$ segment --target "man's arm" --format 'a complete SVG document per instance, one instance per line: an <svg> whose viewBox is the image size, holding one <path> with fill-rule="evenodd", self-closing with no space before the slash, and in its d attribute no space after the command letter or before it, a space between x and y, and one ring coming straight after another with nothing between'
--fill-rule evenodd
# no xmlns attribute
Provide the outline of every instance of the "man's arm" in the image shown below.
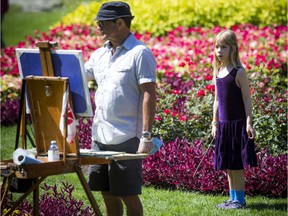
<svg viewBox="0 0 288 216"><path fill-rule="evenodd" d="M144 83L140 85L140 88L143 95L143 131L147 131L152 132L152 128L154 120L156 105L156 84L151 82L152 83Z"/></svg>
<svg viewBox="0 0 288 216"><path fill-rule="evenodd" d="M152 128L154 120L156 105L156 84L154 83L145 83L140 85L140 88L143 95L143 127L142 131L145 131L152 132ZM139 153L145 153L150 154L152 151L154 147L152 140L150 141L141 138L138 150Z"/></svg>

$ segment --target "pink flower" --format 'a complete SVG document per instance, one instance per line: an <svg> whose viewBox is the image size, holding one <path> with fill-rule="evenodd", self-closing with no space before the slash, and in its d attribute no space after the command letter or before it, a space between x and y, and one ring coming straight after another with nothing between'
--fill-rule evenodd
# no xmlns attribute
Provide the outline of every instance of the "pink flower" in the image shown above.
<svg viewBox="0 0 288 216"><path fill-rule="evenodd" d="M282 101L286 101L282 98L278 98L276 101L279 103L284 102Z"/></svg>
<svg viewBox="0 0 288 216"><path fill-rule="evenodd" d="M185 57L184 59L186 62L190 62L190 58L189 57Z"/></svg>
<svg viewBox="0 0 288 216"><path fill-rule="evenodd" d="M171 114L171 116L175 117L176 115L177 117L177 112L173 111Z"/></svg>
<svg viewBox="0 0 288 216"><path fill-rule="evenodd" d="M213 79L213 76L209 75L208 75L206 76L205 76L204 80L208 81Z"/></svg>
<svg viewBox="0 0 288 216"><path fill-rule="evenodd" d="M197 94L198 97L204 97L206 94L204 90L199 90Z"/></svg>
<svg viewBox="0 0 288 216"><path fill-rule="evenodd" d="M164 112L166 115L170 113L170 110L169 109L165 109Z"/></svg>
<svg viewBox="0 0 288 216"><path fill-rule="evenodd" d="M180 116L179 119L181 121L186 121L187 119L187 117L185 116Z"/></svg>
<svg viewBox="0 0 288 216"><path fill-rule="evenodd" d="M173 90L173 92L172 93L176 95L179 95L180 93L180 91L178 90Z"/></svg>
<svg viewBox="0 0 288 216"><path fill-rule="evenodd" d="M268 97L264 97L264 101L268 103L270 100Z"/></svg>
<svg viewBox="0 0 288 216"><path fill-rule="evenodd" d="M181 67L183 67L187 64L184 62L180 62L178 66Z"/></svg>
<svg viewBox="0 0 288 216"><path fill-rule="evenodd" d="M156 121L161 121L162 120L161 116L155 116L154 119Z"/></svg>
<svg viewBox="0 0 288 216"><path fill-rule="evenodd" d="M208 85L204 88L207 90L211 93L213 93L215 90L215 86L210 84L211 85Z"/></svg>

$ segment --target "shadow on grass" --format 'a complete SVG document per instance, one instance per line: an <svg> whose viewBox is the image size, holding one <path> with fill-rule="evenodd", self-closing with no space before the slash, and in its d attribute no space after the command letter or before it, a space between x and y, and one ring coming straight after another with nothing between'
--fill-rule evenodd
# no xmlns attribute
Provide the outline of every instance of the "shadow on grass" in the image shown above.
<svg viewBox="0 0 288 216"><path fill-rule="evenodd" d="M247 206L248 209L263 210L274 210L283 211L287 211L287 204L284 200L283 203L268 204L266 203L252 203Z"/></svg>

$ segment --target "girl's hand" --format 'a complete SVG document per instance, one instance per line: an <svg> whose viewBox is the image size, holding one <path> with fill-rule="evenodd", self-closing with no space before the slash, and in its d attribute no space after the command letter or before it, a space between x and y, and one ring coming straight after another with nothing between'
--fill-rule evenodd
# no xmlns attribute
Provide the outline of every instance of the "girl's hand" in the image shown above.
<svg viewBox="0 0 288 216"><path fill-rule="evenodd" d="M249 140L250 139L254 139L256 137L256 133L252 125L251 124L247 124L246 130L248 135Z"/></svg>
<svg viewBox="0 0 288 216"><path fill-rule="evenodd" d="M217 127L216 123L215 125L214 123L212 126L212 132L211 133L214 139L216 137Z"/></svg>

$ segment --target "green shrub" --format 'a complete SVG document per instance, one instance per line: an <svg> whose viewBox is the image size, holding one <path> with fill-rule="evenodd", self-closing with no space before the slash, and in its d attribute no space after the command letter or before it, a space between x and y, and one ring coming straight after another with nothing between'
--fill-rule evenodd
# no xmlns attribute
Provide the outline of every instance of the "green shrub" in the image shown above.
<svg viewBox="0 0 288 216"><path fill-rule="evenodd" d="M17 77L13 76L8 74L9 75L4 74L6 75L1 76L0 83L1 88L0 89L1 94L0 101L2 104L8 100L11 100L18 99L20 95L21 82L21 78L19 76Z"/></svg>
<svg viewBox="0 0 288 216"><path fill-rule="evenodd" d="M193 26L210 27L217 26L224 27L230 27L237 24L251 24L261 26L265 26L273 24L286 24L287 18L287 1L283 0L236 0L232 1L222 0L180 0L176 1L166 0L129 0L125 2L129 2L133 15L135 15L132 28L139 33L149 32L155 35L162 35L175 28L181 26L189 27ZM91 25L95 25L96 23L94 19L100 6L104 1L100 1L81 5L74 11L62 18L63 19L59 21L65 25L80 23L83 23ZM56 26L60 24L57 22Z"/></svg>

